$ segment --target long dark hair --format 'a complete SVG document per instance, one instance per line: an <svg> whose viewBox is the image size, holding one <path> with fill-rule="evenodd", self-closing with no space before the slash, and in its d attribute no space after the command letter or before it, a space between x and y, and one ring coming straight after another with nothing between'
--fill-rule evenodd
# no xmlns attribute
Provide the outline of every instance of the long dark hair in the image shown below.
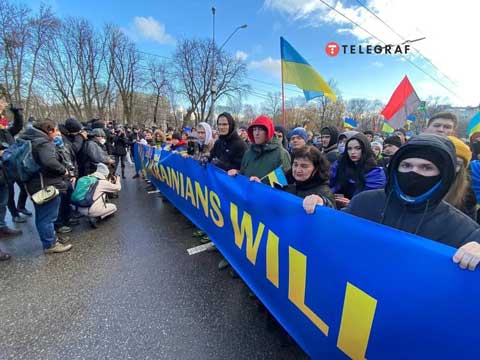
<svg viewBox="0 0 480 360"><path fill-rule="evenodd" d="M345 151L341 156L339 160L335 182L335 184L339 185L343 188L348 186L350 179L355 181L355 187L358 189L363 189L365 185L365 174L377 167L377 163L375 157L368 140L365 135L358 133L352 137L346 142ZM362 149L362 154L360 160L355 164L350 158L348 154L348 145L352 140L356 140L359 142Z"/></svg>

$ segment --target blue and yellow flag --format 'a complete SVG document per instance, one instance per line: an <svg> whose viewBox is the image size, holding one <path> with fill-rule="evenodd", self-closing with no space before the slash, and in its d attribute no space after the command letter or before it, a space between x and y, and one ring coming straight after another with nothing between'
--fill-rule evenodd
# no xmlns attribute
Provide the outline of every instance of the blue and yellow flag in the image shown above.
<svg viewBox="0 0 480 360"><path fill-rule="evenodd" d="M358 125L356 121L354 119L346 117L344 120L344 128L352 129L358 127Z"/></svg>
<svg viewBox="0 0 480 360"><path fill-rule="evenodd" d="M274 170L265 176L269 181L271 187L275 187L274 184L278 184L282 186L284 186L288 185L288 183L282 168L280 165L279 167Z"/></svg>
<svg viewBox="0 0 480 360"><path fill-rule="evenodd" d="M390 126L390 124L386 121L384 121L382 129L382 132L387 133L392 133L396 130L394 128Z"/></svg>
<svg viewBox="0 0 480 360"><path fill-rule="evenodd" d="M480 112L478 112L470 121L468 125L467 132L469 139L471 136L471 135L477 132L480 132Z"/></svg>
<svg viewBox="0 0 480 360"><path fill-rule="evenodd" d="M281 36L281 50L282 72L283 82L295 85L303 90L307 101L320 96L327 96L331 101L336 101L336 96L325 80L321 76L284 38Z"/></svg>

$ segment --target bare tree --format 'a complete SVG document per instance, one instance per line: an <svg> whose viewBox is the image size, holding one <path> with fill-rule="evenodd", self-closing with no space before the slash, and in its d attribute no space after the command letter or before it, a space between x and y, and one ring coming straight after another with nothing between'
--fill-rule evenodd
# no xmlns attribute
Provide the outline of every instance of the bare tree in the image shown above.
<svg viewBox="0 0 480 360"><path fill-rule="evenodd" d="M275 121L279 121L279 118L281 114L281 94L280 92L276 92L274 93L268 92L266 100L263 102L262 107L262 111L268 115Z"/></svg>
<svg viewBox="0 0 480 360"><path fill-rule="evenodd" d="M134 43L129 40L120 29L111 29L109 40L109 45L110 57L112 62L113 78L117 86L117 89L122 102L124 120L128 125L132 125L133 121L132 114L133 116L134 95L135 85L139 69L140 55L137 50Z"/></svg>
<svg viewBox="0 0 480 360"><path fill-rule="evenodd" d="M148 65L148 69L146 86L151 90L154 96L153 123L158 125L162 128L166 128L166 117L162 117L165 121L160 124L158 124L158 113L162 100L165 101L167 90L168 85L169 87L169 81L167 77L166 65L163 63L155 61L151 61Z"/></svg>
<svg viewBox="0 0 480 360"><path fill-rule="evenodd" d="M181 94L187 99L196 118L195 122L202 121L210 117L212 109L210 105L211 97L211 90L213 78L213 59L215 55L215 67L218 74L216 83L217 87L217 100L226 95L250 90L248 85L242 83L247 71L245 62L237 57L229 56L224 52L214 48L212 42L208 40L191 40L185 39L178 42L175 56L176 77L179 81Z"/></svg>

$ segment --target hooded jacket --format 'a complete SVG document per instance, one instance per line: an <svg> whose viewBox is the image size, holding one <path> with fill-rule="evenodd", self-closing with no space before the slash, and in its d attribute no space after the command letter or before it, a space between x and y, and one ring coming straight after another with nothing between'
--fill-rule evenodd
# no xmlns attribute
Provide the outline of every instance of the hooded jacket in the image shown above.
<svg viewBox="0 0 480 360"><path fill-rule="evenodd" d="M331 138L329 143L327 147L323 147L323 144L321 150L326 156L328 161L332 164L339 159L339 152L337 147L338 141L339 133L336 127L332 126L327 126L323 128L322 128L320 133L323 134L329 134Z"/></svg>
<svg viewBox="0 0 480 360"><path fill-rule="evenodd" d="M289 145L287 137L287 131L283 126L279 125L278 125L274 127L274 128L276 132L280 132L283 134L283 138L281 142L283 147L288 151L288 147Z"/></svg>
<svg viewBox="0 0 480 360"><path fill-rule="evenodd" d="M229 123L229 131L227 135L220 135L218 140L216 141L210 154L209 161L214 165L226 171L233 169L240 170L243 157L247 149L247 145L240 137L237 133L235 122L232 116L224 113L219 116L226 116Z"/></svg>
<svg viewBox="0 0 480 360"><path fill-rule="evenodd" d="M347 141L347 145L352 140L358 140L362 147L362 158L364 159L362 164L354 164L349 160L347 150L343 153L339 160L332 164L330 171L330 186L333 193L341 193L350 199L354 196L363 191L375 189L383 188L386 182L385 174L382 168L377 166L374 156L367 138L362 133L357 133Z"/></svg>
<svg viewBox="0 0 480 360"><path fill-rule="evenodd" d="M49 139L47 134L41 130L33 127L25 130L25 131L21 136L22 139L31 141L32 147L32 153L35 160L41 168L40 172L43 177L44 188L45 187L52 185L61 191L65 191L67 188L65 181L67 170L65 166L62 162L61 158L56 149L55 143ZM26 184L28 192L32 195L42 189L41 184L40 174L35 174Z"/></svg>
<svg viewBox="0 0 480 360"><path fill-rule="evenodd" d="M203 157L209 157L214 145L213 139L213 135L211 127L208 123L204 122L199 123L199 124L205 131L205 136L206 134L205 141L202 143L199 139L198 146L198 151L194 156L195 159L199 159Z"/></svg>
<svg viewBox="0 0 480 360"><path fill-rule="evenodd" d="M406 144L400 148L392 158L388 170L388 182L384 190L376 190L363 192L353 198L349 205L345 210L347 213L430 239L453 247L458 248L470 241L478 241L480 237L480 226L467 216L443 200L455 179L456 154L452 143L446 138L429 134L423 134L414 137ZM396 180L399 164L402 159L408 158L408 153L414 149L431 152L435 152L442 157L440 186L426 197L414 203L407 201L401 196Z"/></svg>
<svg viewBox="0 0 480 360"><path fill-rule="evenodd" d="M281 165L284 172L290 171L291 165L291 161L289 153L285 150L276 137L274 137L274 128L272 120L268 117L263 115L253 121L248 128L247 131L249 138L252 143L243 157L240 172L244 175L249 177L254 176L262 178L269 173ZM254 144L253 129L256 126L261 126L265 127L267 131L266 142L263 144Z"/></svg>

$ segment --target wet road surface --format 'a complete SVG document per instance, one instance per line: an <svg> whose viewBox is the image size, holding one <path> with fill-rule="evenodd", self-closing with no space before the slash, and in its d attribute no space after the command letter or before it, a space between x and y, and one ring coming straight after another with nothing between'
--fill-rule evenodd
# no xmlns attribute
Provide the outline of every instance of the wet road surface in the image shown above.
<svg viewBox="0 0 480 360"><path fill-rule="evenodd" d="M99 223L99 229L90 229L85 220L69 234L74 249L65 254L43 255L32 217L26 224L15 225L25 231L21 237L0 242L1 248L14 256L10 261L0 263L0 359L302 359L307 358L295 343L285 346L285 337L277 326L272 326L253 300L248 297L248 290L240 280L231 278L228 271L216 270L221 256L216 252L204 252L190 257L185 250L201 244L192 237L193 230L186 220L170 204L162 202L157 194L146 194L144 181L131 179L131 172L116 202L120 209L114 217Z"/></svg>

